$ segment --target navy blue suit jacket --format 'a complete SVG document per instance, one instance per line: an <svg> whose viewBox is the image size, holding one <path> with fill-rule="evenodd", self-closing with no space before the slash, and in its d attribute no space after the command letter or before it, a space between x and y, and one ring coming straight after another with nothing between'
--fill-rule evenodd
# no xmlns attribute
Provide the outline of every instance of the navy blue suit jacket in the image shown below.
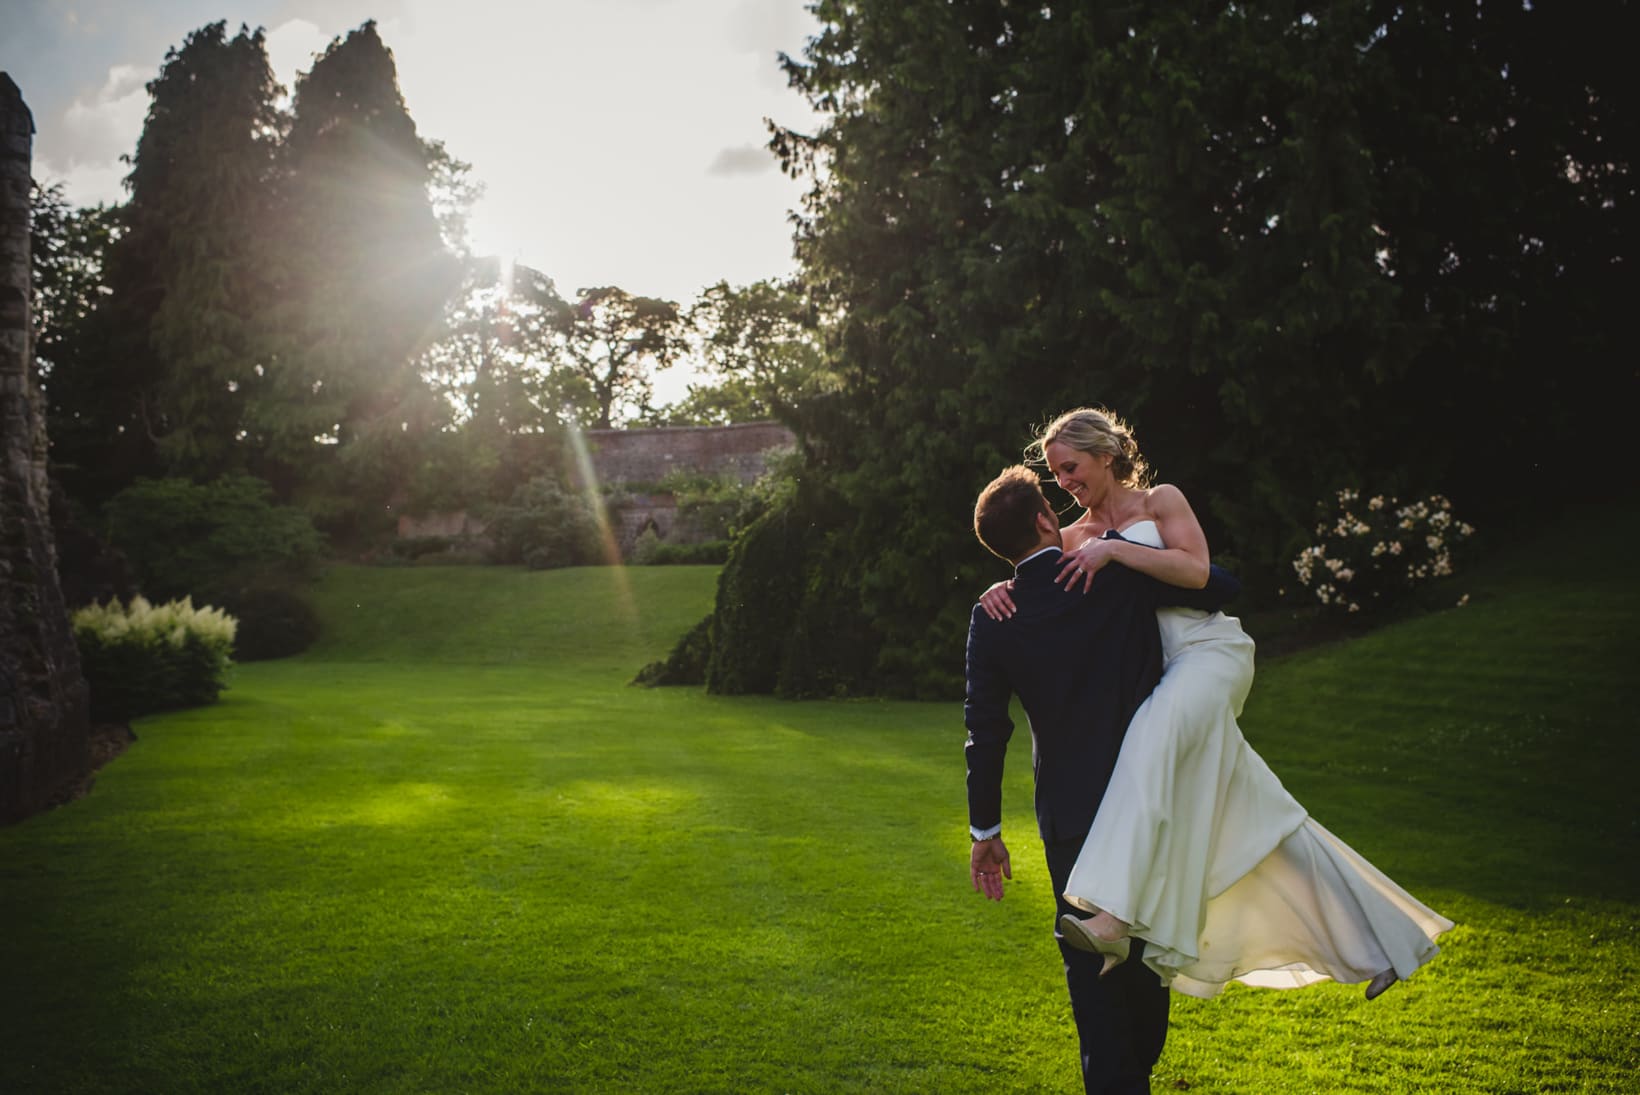
<svg viewBox="0 0 1640 1095"><path fill-rule="evenodd" d="M1063 562L1059 550L1050 550L1018 566L1012 593L1017 612L1009 619L994 621L977 604L972 611L967 644L966 748L970 824L979 831L1000 824L1004 756L1014 727L1008 711L1011 694L1019 695L1032 732L1036 815L1044 841L1079 838L1089 830L1109 781L1129 720L1161 678L1162 652L1155 612L1162 605L1216 610L1240 592L1239 581L1213 566L1206 589L1188 590L1170 586L1115 563L1097 571L1089 592L1070 592L1053 581Z"/></svg>

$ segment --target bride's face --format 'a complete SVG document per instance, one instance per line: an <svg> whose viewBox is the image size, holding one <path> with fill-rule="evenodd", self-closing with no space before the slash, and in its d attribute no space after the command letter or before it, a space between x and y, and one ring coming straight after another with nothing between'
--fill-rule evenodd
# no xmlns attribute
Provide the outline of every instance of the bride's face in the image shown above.
<svg viewBox="0 0 1640 1095"><path fill-rule="evenodd" d="M1044 448L1044 454L1059 486L1085 508L1097 504L1108 494L1114 482L1110 469L1111 457L1075 449L1059 442L1051 442Z"/></svg>

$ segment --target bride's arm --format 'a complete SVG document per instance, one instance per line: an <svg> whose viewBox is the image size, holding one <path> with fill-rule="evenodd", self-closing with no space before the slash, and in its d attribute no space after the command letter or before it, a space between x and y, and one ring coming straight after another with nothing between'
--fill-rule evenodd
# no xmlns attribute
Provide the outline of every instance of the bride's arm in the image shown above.
<svg viewBox="0 0 1640 1095"><path fill-rule="evenodd" d="M1056 580L1070 579L1066 588L1076 588L1079 581L1084 589L1091 584L1093 574L1108 562L1117 562L1167 584L1187 589L1203 589L1208 581L1210 557L1205 536L1185 496L1174 486L1165 484L1152 489L1148 499L1164 548L1158 549L1122 540L1094 539L1066 554L1066 563Z"/></svg>

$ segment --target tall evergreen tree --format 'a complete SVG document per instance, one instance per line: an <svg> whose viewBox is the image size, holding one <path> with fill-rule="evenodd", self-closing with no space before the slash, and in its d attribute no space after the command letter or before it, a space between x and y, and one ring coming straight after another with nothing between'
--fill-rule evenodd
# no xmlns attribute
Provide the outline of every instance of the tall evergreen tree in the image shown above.
<svg viewBox="0 0 1640 1095"><path fill-rule="evenodd" d="M332 44L296 82L290 131L283 152L278 214L285 313L275 318L283 339L270 376L279 399L265 404L258 425L276 452L299 467L335 450L358 488L388 490L412 434L439 418L417 373L417 356L439 334L445 302L459 287L459 267L445 246L429 195L434 166L445 161L441 148L420 138L399 91L394 60L371 21Z"/></svg>
<svg viewBox="0 0 1640 1095"><path fill-rule="evenodd" d="M155 463L178 474L205 477L245 465L245 407L259 385L265 355L258 317L267 300L268 182L283 123L274 103L281 92L268 65L263 33L242 28L231 40L220 21L189 34L180 48L169 50L158 77L148 84L151 106L125 182L130 195L121 212L122 231L108 250L108 298L101 310L108 358L94 365L109 378L108 425L120 434L132 460L124 466L133 474Z"/></svg>

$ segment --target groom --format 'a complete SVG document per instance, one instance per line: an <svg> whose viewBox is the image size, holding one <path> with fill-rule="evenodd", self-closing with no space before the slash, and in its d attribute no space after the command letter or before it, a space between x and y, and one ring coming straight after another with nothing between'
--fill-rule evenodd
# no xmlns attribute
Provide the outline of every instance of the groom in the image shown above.
<svg viewBox="0 0 1640 1095"><path fill-rule="evenodd" d="M1193 591L1168 586L1115 563L1098 570L1087 593L1074 593L1055 583L1063 549L1059 523L1030 468L1015 466L1004 471L981 492L975 508L975 533L987 549L1015 565L1014 616L998 622L974 606L967 642L967 787L972 844L971 881L987 898L1001 900L1003 878L1011 878L1011 863L1001 835L1001 795L1004 755L1014 726L1008 712L1010 694L1018 694L1032 732L1036 816L1057 901L1056 914L1082 914L1060 896L1110 779L1128 722L1161 677L1162 652L1155 611L1164 604L1215 610L1240 591L1235 578L1214 566L1207 588ZM1134 938L1130 958L1101 979L1101 956L1068 946L1056 929L1079 1037L1085 1090L1090 1094L1148 1092L1150 1070L1160 1056L1166 1033L1170 993L1142 962L1143 942Z"/></svg>

